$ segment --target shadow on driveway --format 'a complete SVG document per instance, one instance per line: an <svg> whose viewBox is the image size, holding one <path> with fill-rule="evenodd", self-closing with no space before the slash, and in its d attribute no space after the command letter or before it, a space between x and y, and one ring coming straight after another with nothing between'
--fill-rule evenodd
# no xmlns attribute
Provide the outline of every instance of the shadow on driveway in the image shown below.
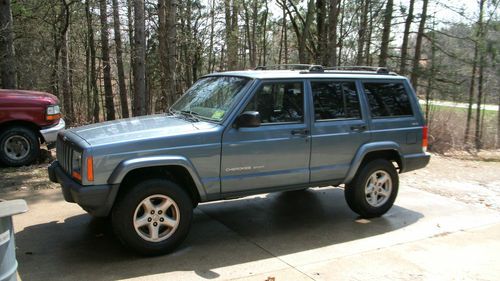
<svg viewBox="0 0 500 281"><path fill-rule="evenodd" d="M124 249L113 235L106 219L95 219L85 214L67 218L64 223L52 222L27 227L16 234L17 252L20 278L27 280L111 280L138 277L148 275L182 271L195 272L200 278L209 279L220 277L213 269L273 258L351 241L390 232L417 222L424 215L395 205L384 217L371 220L360 220L347 206L343 197L343 189L327 188L302 191L270 194L266 196L203 204L195 210L193 225L186 241L172 254L159 257L147 258L137 256Z"/></svg>

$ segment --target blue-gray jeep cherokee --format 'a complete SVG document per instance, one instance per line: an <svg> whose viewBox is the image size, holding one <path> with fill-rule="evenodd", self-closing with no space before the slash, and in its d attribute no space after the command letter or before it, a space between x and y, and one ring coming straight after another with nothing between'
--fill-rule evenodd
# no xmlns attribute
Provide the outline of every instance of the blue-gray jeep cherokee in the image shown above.
<svg viewBox="0 0 500 281"><path fill-rule="evenodd" d="M51 180L60 183L66 201L76 203L93 216L110 216L115 233L125 245L142 254L155 255L169 252L181 243L188 233L194 208L198 203L261 193L296 190L312 187L345 185L345 198L350 208L363 217L377 217L387 212L394 203L398 190L398 174L425 167L431 158L425 151L427 144L427 131L417 98L407 79L384 69L347 67L330 69L319 66L294 66L295 70L272 70L263 66L257 70L217 73L202 77L164 114L126 119L74 128L59 134L57 142L57 160L50 165L48 172Z"/></svg>

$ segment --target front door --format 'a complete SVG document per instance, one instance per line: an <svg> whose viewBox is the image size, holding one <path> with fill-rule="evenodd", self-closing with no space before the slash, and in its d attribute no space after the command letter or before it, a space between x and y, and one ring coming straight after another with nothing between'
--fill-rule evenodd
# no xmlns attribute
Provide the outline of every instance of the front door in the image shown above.
<svg viewBox="0 0 500 281"><path fill-rule="evenodd" d="M306 107L304 82L300 80L296 81L288 80L282 81L264 82L259 86L251 99L242 111L258 111L261 116L261 126L256 128L231 128L225 132L222 142L221 182L221 193L241 193L269 187L286 187L309 183L310 133L308 111Z"/></svg>

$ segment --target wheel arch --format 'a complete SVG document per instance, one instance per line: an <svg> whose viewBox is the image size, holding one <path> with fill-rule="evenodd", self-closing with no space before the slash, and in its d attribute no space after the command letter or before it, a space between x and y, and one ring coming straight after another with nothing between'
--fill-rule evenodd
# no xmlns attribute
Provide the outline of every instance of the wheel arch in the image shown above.
<svg viewBox="0 0 500 281"><path fill-rule="evenodd" d="M181 156L164 156L160 157L148 157L126 160L121 162L108 179L108 183L115 186L118 190L115 193L115 198L124 194L130 187L139 182L147 179L160 178L168 179L174 181L186 190L192 201L194 206L199 202L206 200L206 194L199 177L189 160Z"/></svg>
<svg viewBox="0 0 500 281"><path fill-rule="evenodd" d="M16 126L23 127L30 129L35 133L38 138L40 143L44 143L45 141L43 137L40 132L40 127L36 124L32 122L23 120L12 120L6 122L0 123L0 134L9 128L16 127Z"/></svg>
<svg viewBox="0 0 500 281"><path fill-rule="evenodd" d="M361 167L366 163L372 160L377 159L385 159L391 162L395 162L399 171L403 170L403 158L401 154L400 146L394 142L376 142L366 144L359 148L351 164L348 172L346 177L343 182L347 184L351 182L354 177L359 169Z"/></svg>

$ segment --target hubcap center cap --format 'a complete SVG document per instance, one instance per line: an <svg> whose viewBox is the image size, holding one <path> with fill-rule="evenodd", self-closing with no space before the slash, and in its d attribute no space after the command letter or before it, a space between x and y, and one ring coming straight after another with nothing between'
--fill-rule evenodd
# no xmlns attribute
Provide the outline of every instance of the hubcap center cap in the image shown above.
<svg viewBox="0 0 500 281"><path fill-rule="evenodd" d="M160 217L160 216L156 214L154 215L153 215L152 219L154 222L158 222Z"/></svg>

